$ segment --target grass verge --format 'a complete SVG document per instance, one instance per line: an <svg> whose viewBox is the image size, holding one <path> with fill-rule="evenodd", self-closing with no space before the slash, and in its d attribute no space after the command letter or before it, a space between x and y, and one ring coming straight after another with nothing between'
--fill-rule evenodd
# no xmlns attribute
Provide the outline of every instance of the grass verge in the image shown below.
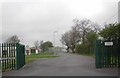
<svg viewBox="0 0 120 78"><path fill-rule="evenodd" d="M32 62L33 61L39 58L54 58L59 56L55 56L53 52L45 52L43 53L36 54L26 55L25 57L26 63Z"/></svg>

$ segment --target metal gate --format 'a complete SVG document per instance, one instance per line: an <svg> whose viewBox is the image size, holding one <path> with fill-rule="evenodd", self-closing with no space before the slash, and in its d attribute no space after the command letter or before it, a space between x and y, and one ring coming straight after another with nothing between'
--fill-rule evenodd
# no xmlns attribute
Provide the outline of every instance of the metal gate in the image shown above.
<svg viewBox="0 0 120 78"><path fill-rule="evenodd" d="M19 43L13 44L15 43L3 43L1 44L0 44L1 58L0 59L1 63L2 67L1 65L2 71L4 71L16 69L20 69L23 65L24 67L25 61L25 46Z"/></svg>
<svg viewBox="0 0 120 78"><path fill-rule="evenodd" d="M95 60L96 68L113 67L118 67L119 69L120 63L120 40L118 39L113 39L111 40L96 40L95 53Z"/></svg>

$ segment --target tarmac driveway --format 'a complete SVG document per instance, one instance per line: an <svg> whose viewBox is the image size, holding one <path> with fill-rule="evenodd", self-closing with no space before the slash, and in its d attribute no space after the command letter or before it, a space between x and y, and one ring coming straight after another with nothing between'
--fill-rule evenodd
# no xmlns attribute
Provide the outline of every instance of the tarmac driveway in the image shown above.
<svg viewBox="0 0 120 78"><path fill-rule="evenodd" d="M117 68L106 68L96 69L95 66L95 59L92 57L80 55L65 53L59 53L60 57L55 58L51 58L47 59L47 58L42 59L38 59L30 63L25 65L24 67L19 70L14 70L6 72L3 73L3 76L117 76L118 74L118 72Z"/></svg>

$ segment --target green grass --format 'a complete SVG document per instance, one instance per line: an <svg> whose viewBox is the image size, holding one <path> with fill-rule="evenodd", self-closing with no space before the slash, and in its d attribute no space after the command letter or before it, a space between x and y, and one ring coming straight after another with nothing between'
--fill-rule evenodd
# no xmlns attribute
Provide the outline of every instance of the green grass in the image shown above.
<svg viewBox="0 0 120 78"><path fill-rule="evenodd" d="M38 53L41 55L54 55L54 52L40 52L42 53Z"/></svg>
<svg viewBox="0 0 120 78"><path fill-rule="evenodd" d="M25 57L26 63L32 62L33 61L39 58L54 58L59 56L55 56L53 52L45 52L43 53L36 54L26 55Z"/></svg>

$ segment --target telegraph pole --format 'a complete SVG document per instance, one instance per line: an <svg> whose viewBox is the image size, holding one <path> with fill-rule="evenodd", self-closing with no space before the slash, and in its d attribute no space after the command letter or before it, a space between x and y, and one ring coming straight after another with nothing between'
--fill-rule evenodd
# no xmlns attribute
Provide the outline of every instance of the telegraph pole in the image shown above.
<svg viewBox="0 0 120 78"><path fill-rule="evenodd" d="M55 31L53 32L54 34L54 56L55 54L56 49L55 51L56 44L55 41L55 34L59 31Z"/></svg>

